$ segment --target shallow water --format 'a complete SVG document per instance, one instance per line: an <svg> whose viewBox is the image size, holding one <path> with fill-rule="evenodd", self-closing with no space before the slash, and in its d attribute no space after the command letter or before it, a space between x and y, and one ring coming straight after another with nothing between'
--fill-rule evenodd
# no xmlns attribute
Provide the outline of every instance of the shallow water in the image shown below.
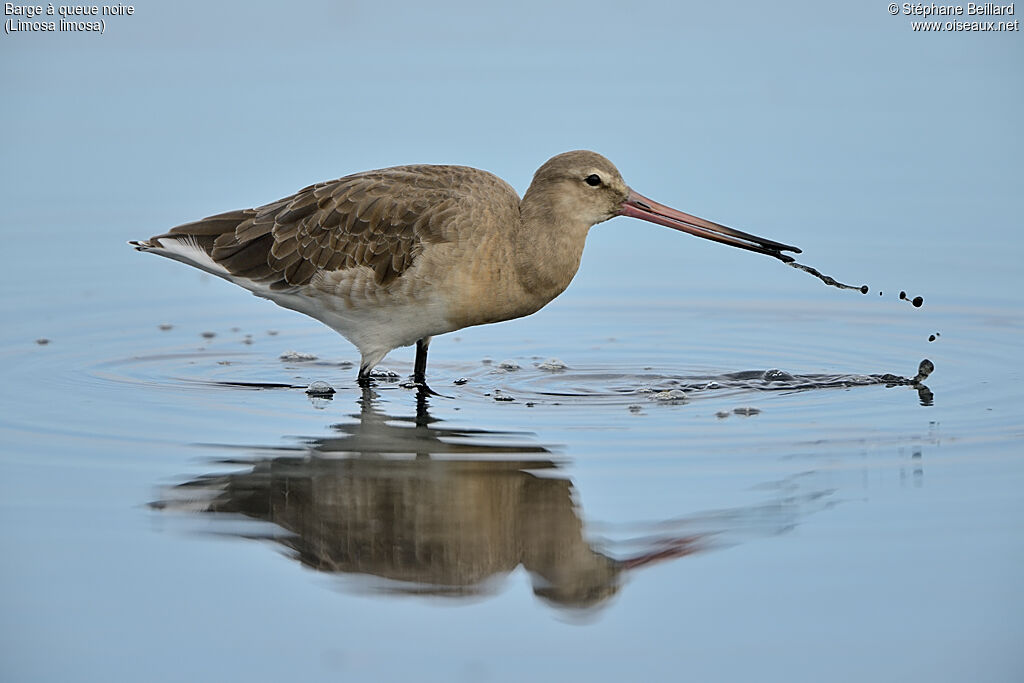
<svg viewBox="0 0 1024 683"><path fill-rule="evenodd" d="M1012 668L1022 597L1016 570L1024 557L1019 350L1021 312L932 307L922 312L872 298L838 298L827 305L798 300L628 304L582 296L554 304L554 313L439 338L431 348L431 397L404 386L413 350L395 351L372 390L356 388L353 349L318 325L195 274L185 291L201 289L210 306L186 306L170 294L140 309L128 298L70 306L58 316L22 311L3 339L3 536L6 579L20 590L5 597L5 619L19 619L7 665L13 673L58 678L111 663L105 642L137 655L118 659L117 677L172 680L270 671L270 675L503 680L542 675L664 678L684 665L699 679L743 678L768 665L799 681L841 661L840 679L956 679L982 670L997 678ZM28 645L45 635L73 655L42 661ZM319 379L338 390L330 399L306 396L305 387ZM925 353L937 369L921 383L911 382ZM756 663L729 655L736 650L756 653Z"/></svg>

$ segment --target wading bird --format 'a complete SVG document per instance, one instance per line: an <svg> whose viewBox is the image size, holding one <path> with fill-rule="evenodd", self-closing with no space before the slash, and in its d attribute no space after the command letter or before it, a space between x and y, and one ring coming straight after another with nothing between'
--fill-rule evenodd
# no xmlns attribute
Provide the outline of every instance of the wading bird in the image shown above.
<svg viewBox="0 0 1024 683"><path fill-rule="evenodd" d="M416 344L414 381L425 386L427 348L432 337L466 327L518 318L536 312L565 290L577 271L589 228L619 215L638 218L715 241L792 262L783 251L800 252L798 248L728 228L659 204L629 189L612 162L592 151L572 151L553 157L539 168L522 200L510 185L489 172L467 167L444 165L410 165L363 172L306 187L293 195L261 207L227 212L182 225L148 240L130 243L137 249L171 258L221 277L279 305L309 315L340 333L358 348L361 358L358 381L365 386L374 367L394 348Z"/></svg>

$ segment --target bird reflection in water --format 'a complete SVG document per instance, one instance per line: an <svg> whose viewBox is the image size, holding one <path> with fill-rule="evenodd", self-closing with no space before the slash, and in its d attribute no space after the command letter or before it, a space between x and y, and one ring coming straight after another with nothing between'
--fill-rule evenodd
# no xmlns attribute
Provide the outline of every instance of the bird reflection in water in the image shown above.
<svg viewBox="0 0 1024 683"><path fill-rule="evenodd" d="M338 436L308 440L305 447L278 457L228 461L246 468L232 473L206 475L169 489L153 507L253 519L273 524L232 532L244 537L273 540L308 568L363 579L347 583L360 591L445 596L470 596L492 593L501 579L521 565L530 574L535 594L555 607L588 608L600 606L619 591L625 576L632 570L657 562L681 557L711 547L714 525L680 534L683 524L664 522L638 529L640 536L625 543L630 547L625 557L618 557L586 535L572 484L546 447L521 442L528 434L445 427L428 413L426 392L420 392L416 417L389 416L378 411L373 389L365 389L357 421L332 426Z"/></svg>

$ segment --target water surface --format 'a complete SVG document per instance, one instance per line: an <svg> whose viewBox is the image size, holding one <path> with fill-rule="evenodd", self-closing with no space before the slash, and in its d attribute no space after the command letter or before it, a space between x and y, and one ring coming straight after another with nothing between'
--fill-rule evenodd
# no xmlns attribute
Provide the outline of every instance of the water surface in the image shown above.
<svg viewBox="0 0 1024 683"><path fill-rule="evenodd" d="M543 673L668 676L684 662L696 673L729 678L751 672L728 653L740 648L800 679L841 660L848 680L902 672L944 678L953 664L984 661L995 671L1009 668L1020 600L1014 568L1021 555L1021 419L1013 375L1021 317L1013 310L914 310L895 305L846 309L842 298L825 308L799 301L723 301L712 304L624 306L582 297L547 316L441 337L431 349L432 397L403 386L413 351L397 351L385 364L392 373L364 392L354 385L354 352L331 332L257 300L230 313L178 304L169 297L147 305L138 325L118 325L90 305L54 320L26 314L23 329L3 341L5 383L4 542L12 550L4 572L22 587L4 613L33 617L15 632L24 643L46 635L68 645L89 636L139 654L119 661L121 676L235 675L252 667L310 675L498 679ZM94 645L66 660L40 661L27 649L10 651L13 670L59 677L70 669L110 666L109 652ZM924 352L937 368L922 386L880 380L887 372L912 377ZM303 389L317 379L338 389L332 399L308 398ZM234 290L193 280L215 299L238 304ZM281 360L289 349L317 356L316 360Z"/></svg>

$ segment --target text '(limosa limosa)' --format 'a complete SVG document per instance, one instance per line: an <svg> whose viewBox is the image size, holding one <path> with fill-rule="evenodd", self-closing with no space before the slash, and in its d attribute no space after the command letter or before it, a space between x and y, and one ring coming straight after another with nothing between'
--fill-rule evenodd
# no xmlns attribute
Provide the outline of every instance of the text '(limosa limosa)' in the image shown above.
<svg viewBox="0 0 1024 683"><path fill-rule="evenodd" d="M577 271L589 228L616 216L630 216L790 262L799 248L741 232L659 204L629 189L613 163L593 151L573 151L554 156L539 168L522 200L511 186L489 172L463 166L411 165L364 172L309 186L284 199L256 208L231 211L181 225L148 240L130 243L138 249L169 257L221 277L279 305L310 315L341 334L358 348L361 355L359 382L365 385L372 369L394 348L416 344L414 381L425 386L426 352L432 337L471 326L508 320L535 313L566 289Z"/></svg>

